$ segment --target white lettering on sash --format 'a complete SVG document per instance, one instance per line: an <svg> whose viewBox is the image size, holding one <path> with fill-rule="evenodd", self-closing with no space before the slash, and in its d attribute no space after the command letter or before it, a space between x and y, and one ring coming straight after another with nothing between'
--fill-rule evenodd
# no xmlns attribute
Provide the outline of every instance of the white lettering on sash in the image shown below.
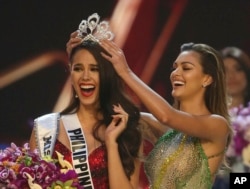
<svg viewBox="0 0 250 189"><path fill-rule="evenodd" d="M71 143L73 163L75 171L78 173L78 178L79 182L83 187L84 185L84 189L92 189L92 185L91 178L89 174L89 169L87 161L87 153L86 148L87 150L86 142L84 139L84 137L81 128L79 128L72 130L68 130L68 135L70 139Z"/></svg>
<svg viewBox="0 0 250 189"><path fill-rule="evenodd" d="M58 113L49 113L51 114L46 114L35 119L34 122L34 128L37 146L39 153L41 157L48 156L52 157L51 156L54 149L55 142L58 134L58 129L60 114Z"/></svg>
<svg viewBox="0 0 250 189"><path fill-rule="evenodd" d="M51 139L52 141L52 136L48 136L50 137L43 137L44 146L43 144L44 148L44 154L45 156L50 155L51 155L51 151L50 150L52 142Z"/></svg>

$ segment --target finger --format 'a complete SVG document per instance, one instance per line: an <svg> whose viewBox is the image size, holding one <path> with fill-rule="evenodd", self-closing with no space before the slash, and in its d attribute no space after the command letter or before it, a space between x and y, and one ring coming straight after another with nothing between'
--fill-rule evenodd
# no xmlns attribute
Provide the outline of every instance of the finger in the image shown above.
<svg viewBox="0 0 250 189"><path fill-rule="evenodd" d="M126 115L118 114L117 115L113 115L113 122L114 120L113 124L116 126L121 126L125 127L127 123L127 116Z"/></svg>
<svg viewBox="0 0 250 189"><path fill-rule="evenodd" d="M71 38L69 41L69 43L81 43L83 39L81 38L76 38L78 37L75 38Z"/></svg>
<svg viewBox="0 0 250 189"><path fill-rule="evenodd" d="M120 113L123 114L128 115L126 111L124 110L120 104L116 105L113 105L113 109L116 113Z"/></svg>
<svg viewBox="0 0 250 189"><path fill-rule="evenodd" d="M105 53L101 52L101 55L106 59L111 62L112 60L112 55L108 55Z"/></svg>
<svg viewBox="0 0 250 189"><path fill-rule="evenodd" d="M70 54L73 48L74 48L80 44L82 43L82 39L80 38L71 38L66 44L66 50L68 54Z"/></svg>
<svg viewBox="0 0 250 189"><path fill-rule="evenodd" d="M118 52L122 52L122 50L117 46L116 46L114 42L107 40L103 40L99 42L102 47L109 52L111 52L115 54L118 54Z"/></svg>
<svg viewBox="0 0 250 189"><path fill-rule="evenodd" d="M121 117L119 118L124 118L125 121L127 121L129 116L125 110L119 105L117 107L115 104L113 108L115 113L118 113L116 115Z"/></svg>
<svg viewBox="0 0 250 189"><path fill-rule="evenodd" d="M112 116L113 118L109 126L110 127L114 127L118 126L121 122L122 120L119 116L115 115Z"/></svg>
<svg viewBox="0 0 250 189"><path fill-rule="evenodd" d="M78 36L78 31L77 30L75 31L70 34L70 38L74 38Z"/></svg>

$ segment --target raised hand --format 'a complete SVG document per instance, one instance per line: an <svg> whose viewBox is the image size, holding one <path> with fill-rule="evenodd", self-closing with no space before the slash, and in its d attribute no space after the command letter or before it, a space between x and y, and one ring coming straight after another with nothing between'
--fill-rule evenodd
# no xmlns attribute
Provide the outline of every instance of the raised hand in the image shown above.
<svg viewBox="0 0 250 189"><path fill-rule="evenodd" d="M103 40L98 43L110 54L108 55L104 53L101 53L104 58L105 58L112 63L117 73L121 76L125 73L127 73L131 71L127 63L126 58L123 52L114 42L107 40Z"/></svg>
<svg viewBox="0 0 250 189"><path fill-rule="evenodd" d="M78 36L78 32L76 31L74 31L74 32L70 34L70 38L68 42L66 44L66 50L68 55L70 55L71 52L73 48L80 44L81 42L82 44L82 38L78 37L76 36Z"/></svg>
<svg viewBox="0 0 250 189"><path fill-rule="evenodd" d="M121 106L122 105L115 105L114 104L113 109L116 114L112 116L114 117L113 118L111 122L107 128L105 132L105 139L106 143L115 142L116 142L116 140L122 132L123 131L125 130L127 123L128 119L128 115Z"/></svg>

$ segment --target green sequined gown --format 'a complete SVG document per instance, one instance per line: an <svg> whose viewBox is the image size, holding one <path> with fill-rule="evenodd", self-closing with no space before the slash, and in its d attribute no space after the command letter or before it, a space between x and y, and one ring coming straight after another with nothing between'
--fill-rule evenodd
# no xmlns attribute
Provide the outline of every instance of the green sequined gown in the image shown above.
<svg viewBox="0 0 250 189"><path fill-rule="evenodd" d="M208 159L205 154L202 147L199 139L194 137L187 136L182 133L172 130L163 135L158 141L153 149L148 156L145 163L145 171L150 182L150 188L153 189L208 189L212 188L211 175L208 164Z"/></svg>

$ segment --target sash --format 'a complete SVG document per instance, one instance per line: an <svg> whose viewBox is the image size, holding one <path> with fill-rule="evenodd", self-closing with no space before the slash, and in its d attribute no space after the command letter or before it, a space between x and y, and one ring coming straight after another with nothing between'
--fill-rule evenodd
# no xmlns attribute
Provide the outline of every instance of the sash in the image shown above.
<svg viewBox="0 0 250 189"><path fill-rule="evenodd" d="M36 145L37 143L39 153L41 157L48 156L52 156L56 139L58 134L58 127L59 123L60 115L59 113L50 113L52 114L47 114L37 118L34 121L34 128L36 140Z"/></svg>
<svg viewBox="0 0 250 189"><path fill-rule="evenodd" d="M77 116L77 114L73 114L69 115L65 115L61 117L62 120L65 128L67 132L70 143L72 155L72 160L74 169L78 175L78 179L80 184L85 188L83 189L94 189L94 186L92 181L91 172L89 168L87 146L83 130L82 129L80 122Z"/></svg>

